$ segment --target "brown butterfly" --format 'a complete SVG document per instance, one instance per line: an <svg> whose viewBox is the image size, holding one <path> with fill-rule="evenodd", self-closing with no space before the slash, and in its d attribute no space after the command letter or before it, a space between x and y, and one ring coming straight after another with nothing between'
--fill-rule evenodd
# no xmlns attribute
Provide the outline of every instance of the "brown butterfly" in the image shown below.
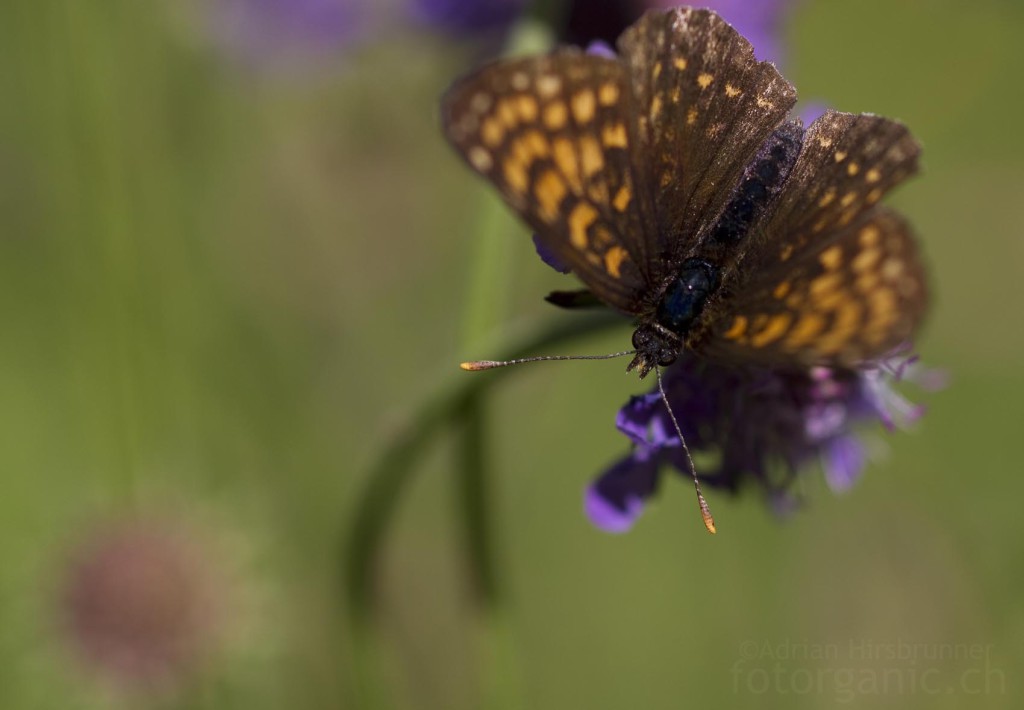
<svg viewBox="0 0 1024 710"><path fill-rule="evenodd" d="M770 63L756 61L749 43L714 12L684 8L647 14L619 38L617 59L565 47L545 56L494 62L457 82L442 99L445 134L472 168L492 182L548 249L566 263L597 299L637 320L634 366L643 374L656 364L669 364L683 347L711 357L773 365L851 364L880 355L913 335L928 302L924 273L909 226L902 217L878 203L887 191L916 171L919 147L902 123L871 115L829 111L805 130L798 121L783 122L795 101L795 90Z"/></svg>
<svg viewBox="0 0 1024 710"><path fill-rule="evenodd" d="M880 356L911 337L921 322L928 301L925 273L908 223L879 202L888 191L916 171L920 147L901 123L872 115L829 111L805 129L799 120L786 121L797 94L771 63L756 61L750 44L719 16L705 9L650 11L618 38L618 55L610 58L565 47L543 56L493 62L455 83L442 100L443 131L470 167L493 183L546 249L571 268L587 289L553 299L564 306L598 300L636 320L631 365L643 376L653 368L673 362L684 348L711 359L772 367L849 366ZM483 369L500 363L466 363L467 369Z"/></svg>

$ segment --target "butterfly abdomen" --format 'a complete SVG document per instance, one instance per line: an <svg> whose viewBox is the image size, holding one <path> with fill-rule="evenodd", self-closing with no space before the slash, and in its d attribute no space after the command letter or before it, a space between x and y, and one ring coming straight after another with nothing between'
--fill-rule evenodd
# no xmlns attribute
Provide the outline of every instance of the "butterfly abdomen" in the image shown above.
<svg viewBox="0 0 1024 710"><path fill-rule="evenodd" d="M795 163L800 151L804 130L798 122L789 122L775 130L759 149L754 159L745 170L741 180L734 190L725 208L710 232L708 247L721 249L734 246L741 242L758 216L762 213L776 194L781 190Z"/></svg>
<svg viewBox="0 0 1024 710"><path fill-rule="evenodd" d="M759 149L731 194L726 206L694 256L683 262L676 277L667 285L656 308L655 316L657 323L685 339L721 283L722 270L735 259L736 247L742 243L756 219L761 215L784 184L800 152L804 130L798 122L790 122L775 130Z"/></svg>

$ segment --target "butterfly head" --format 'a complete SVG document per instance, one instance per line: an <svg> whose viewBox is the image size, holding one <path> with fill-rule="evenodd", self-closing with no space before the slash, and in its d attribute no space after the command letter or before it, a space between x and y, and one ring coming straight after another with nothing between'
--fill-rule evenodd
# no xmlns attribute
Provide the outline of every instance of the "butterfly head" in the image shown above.
<svg viewBox="0 0 1024 710"><path fill-rule="evenodd" d="M655 310L653 319L644 320L634 333L632 341L636 354L628 369L638 369L641 379L656 365L666 366L674 362L684 345L685 339L691 328L701 314L708 299L719 286L719 270L716 265L702 259L690 258L683 263L676 277L667 283Z"/></svg>
<svg viewBox="0 0 1024 710"><path fill-rule="evenodd" d="M634 358L627 367L627 371L637 370L640 377L644 377L657 366L668 366L674 362L683 348L683 342L680 336L655 322L646 322L640 324L633 333L632 342L635 352Z"/></svg>

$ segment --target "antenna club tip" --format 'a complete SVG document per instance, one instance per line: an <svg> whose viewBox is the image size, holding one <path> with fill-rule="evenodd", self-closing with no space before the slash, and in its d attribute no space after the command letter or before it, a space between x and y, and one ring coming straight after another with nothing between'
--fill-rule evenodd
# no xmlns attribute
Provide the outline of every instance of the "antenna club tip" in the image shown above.
<svg viewBox="0 0 1024 710"><path fill-rule="evenodd" d="M468 371L478 371L492 368L498 364L492 361L469 361L460 363L459 367L463 370Z"/></svg>
<svg viewBox="0 0 1024 710"><path fill-rule="evenodd" d="M707 531L711 534L716 534L717 531L714 520L706 501L700 492L698 492L698 500L702 519Z"/></svg>

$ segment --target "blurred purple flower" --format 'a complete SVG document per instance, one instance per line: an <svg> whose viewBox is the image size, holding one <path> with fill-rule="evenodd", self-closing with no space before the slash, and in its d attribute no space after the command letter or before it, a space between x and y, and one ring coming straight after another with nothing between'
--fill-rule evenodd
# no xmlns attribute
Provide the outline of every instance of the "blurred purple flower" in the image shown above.
<svg viewBox="0 0 1024 710"><path fill-rule="evenodd" d="M659 461L654 449L638 446L631 456L621 459L607 471L586 491L584 503L586 514L595 525L608 532L617 533L628 531L643 509L645 501L655 492L659 478Z"/></svg>
<svg viewBox="0 0 1024 710"><path fill-rule="evenodd" d="M210 10L212 31L216 39L233 54L254 63L274 62L320 57L337 53L347 48L364 33L369 5L368 0L214 0Z"/></svg>
<svg viewBox="0 0 1024 710"><path fill-rule="evenodd" d="M799 117L805 126L809 126L816 120L822 116L829 107L828 105L820 101L814 100L808 101L800 101L795 112L797 117Z"/></svg>
<svg viewBox="0 0 1024 710"><path fill-rule="evenodd" d="M493 34L503 34L522 14L528 5L528 0L412 0L411 9L414 18L421 23L454 35Z"/></svg>
<svg viewBox="0 0 1024 710"><path fill-rule="evenodd" d="M707 454L717 462L697 466L703 483L736 492L748 479L762 488L775 510L792 510L796 501L788 490L793 478L816 460L822 464L828 485L838 493L850 489L862 472L868 455L854 431L858 426L877 420L890 429L907 426L922 417L923 409L908 402L893 387L894 382L903 378L933 390L943 384L933 371L923 371L902 350L858 370L819 367L789 372L731 367L684 354L664 374L665 389L690 450L696 455ZM633 443L632 453L612 465L585 493L585 509L593 524L609 532L622 532L630 528L657 487L659 466L668 463L689 479L684 455L657 390L631 399L618 413L617 426Z"/></svg>
<svg viewBox="0 0 1024 710"><path fill-rule="evenodd" d="M107 524L84 535L72 552L71 563L65 575L61 594L65 637L88 670L121 689L168 691L187 680L219 646L227 603L219 572L221 560L213 559L208 546L183 525L151 520L130 520Z"/></svg>
<svg viewBox="0 0 1024 710"><path fill-rule="evenodd" d="M615 49L608 43L600 39L596 39L588 43L586 50L587 53L593 55L609 59L615 59L617 56Z"/></svg>

